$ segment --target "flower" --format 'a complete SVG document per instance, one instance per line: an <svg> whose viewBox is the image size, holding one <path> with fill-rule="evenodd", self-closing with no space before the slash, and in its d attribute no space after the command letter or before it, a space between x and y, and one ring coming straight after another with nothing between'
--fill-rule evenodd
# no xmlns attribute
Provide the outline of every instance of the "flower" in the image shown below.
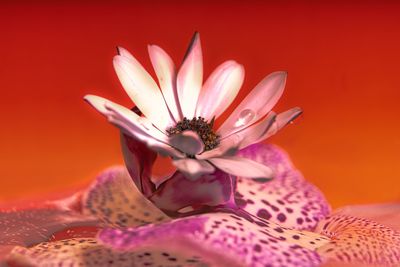
<svg viewBox="0 0 400 267"><path fill-rule="evenodd" d="M285 72L274 72L263 79L239 105L218 130L214 131L214 120L222 114L235 98L243 82L244 76L243 66L229 59L218 67L202 86L203 72L202 54L199 34L195 33L180 69L176 71L173 61L160 47L153 45L148 46L149 55L158 79L161 89L135 58L125 49L118 47L118 54L114 58L114 68L124 88L137 107L137 113L101 97L90 95L85 96L85 100L107 117L109 121L121 129L123 149L126 163L133 179L142 192L165 211L171 214L192 204L211 206L222 205L232 205L230 194L223 195L222 191L233 193L232 181L235 177L272 178L273 173L270 167L247 158L236 155L238 151L268 138L301 114L301 109L294 108L277 115L271 111L283 92L287 76ZM163 188L173 181L181 187L186 186L192 188L183 204L170 203L159 193L167 190L155 190L159 186L151 180L151 169L149 165L157 157L147 147L165 156L169 156L179 171L164 180ZM195 192L205 180L211 180L216 175L221 182L216 186L220 193L214 193L213 201L199 201L199 198L206 199L211 198ZM142 159L137 158L138 153ZM138 141L147 145L143 146Z"/></svg>
<svg viewBox="0 0 400 267"><path fill-rule="evenodd" d="M237 186L238 197L245 202L239 210L226 210L174 219L166 215L139 192L124 167L113 167L101 173L89 187L73 198L49 203L45 206L23 210L0 212L0 252L7 256L2 259L11 266L157 266L279 266L291 267L298 266L400 266L400 224L397 217L400 204L356 206L349 207L332 212L321 192L305 180L292 164L284 152L272 145L256 145L241 154L268 164L276 173L276 179L263 183L249 179L239 179ZM93 217L97 218L96 228L86 228L93 224ZM287 220L281 221L279 214L285 214ZM53 233L64 228L63 233ZM299 218L304 220L299 224Z"/></svg>
<svg viewBox="0 0 400 267"><path fill-rule="evenodd" d="M127 169L121 166L111 168L101 173L89 187L67 198L21 209L8 208L0 212L0 265L21 266L197 266L277 267L352 266L400 266L400 224L398 214L400 206L397 202L392 204L346 207L333 212L320 190L305 180L300 172L294 166L285 152L273 145L253 143L265 138L292 120L300 111L295 109L279 115L268 113L283 91L284 77L282 73L271 74L245 99L217 132L212 131L214 117L222 112L234 97L233 89L238 90L243 79L242 68L234 62L224 63L203 86L203 95L199 95L200 90L201 54L199 38L196 34L181 69L175 77L172 61L159 47L151 46L149 51L164 94L156 88L155 83L132 56L122 49L115 60L116 70L121 80L145 117L104 99L94 96L86 96L87 100L122 130L122 142ZM172 157L178 170L164 181L157 183L152 180L151 169L157 155L155 151ZM135 89L137 85L146 85L142 96ZM263 179L267 173L274 173L274 180ZM154 98L155 108L147 102L149 95ZM269 101L260 101L260 95L269 96ZM188 114L195 119L185 119L182 114ZM214 95L218 91L226 92L224 96ZM238 168L248 167L250 174ZM169 106L161 106L165 98ZM225 129L224 124L232 125Z"/></svg>

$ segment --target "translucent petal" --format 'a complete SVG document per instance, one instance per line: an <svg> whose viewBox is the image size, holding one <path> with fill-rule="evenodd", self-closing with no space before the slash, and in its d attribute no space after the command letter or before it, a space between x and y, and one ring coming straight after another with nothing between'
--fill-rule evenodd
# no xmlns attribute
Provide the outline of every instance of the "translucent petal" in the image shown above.
<svg viewBox="0 0 400 267"><path fill-rule="evenodd" d="M178 73L177 78L177 87L180 105L184 116L190 119L194 117L197 103L202 84L203 74L202 49L201 51L200 35L196 32L193 37L185 56L183 63Z"/></svg>
<svg viewBox="0 0 400 267"><path fill-rule="evenodd" d="M222 125L218 130L218 132L222 137L226 137L254 123L266 115L278 101L282 94L285 86L287 74L286 72L274 72L265 78L251 91Z"/></svg>
<svg viewBox="0 0 400 267"><path fill-rule="evenodd" d="M172 60L168 54L161 48L155 45L149 45L148 49L151 61L157 76L164 98L171 113L173 117L176 122L182 120L182 113L180 109L179 101L178 96L176 85L176 71L175 66Z"/></svg>
<svg viewBox="0 0 400 267"><path fill-rule="evenodd" d="M196 116L200 116L210 121L213 117L217 118L225 111L235 98L244 80L244 69L242 65L240 65L234 61L230 60L230 61L225 62L215 69L215 70L206 81L202 88L199 99L197 103Z"/></svg>
<svg viewBox="0 0 400 267"><path fill-rule="evenodd" d="M212 165L205 161L196 159L186 158L187 159L183 159L173 160L172 162L177 168L178 170L184 174L187 178L191 180L195 180L201 176L205 174L214 173L215 169Z"/></svg>
<svg viewBox="0 0 400 267"><path fill-rule="evenodd" d="M129 96L144 115L158 128L163 131L169 127L173 123L161 92L154 80L152 78L136 59L124 56L118 55L115 56L113 61L115 70L122 85Z"/></svg>

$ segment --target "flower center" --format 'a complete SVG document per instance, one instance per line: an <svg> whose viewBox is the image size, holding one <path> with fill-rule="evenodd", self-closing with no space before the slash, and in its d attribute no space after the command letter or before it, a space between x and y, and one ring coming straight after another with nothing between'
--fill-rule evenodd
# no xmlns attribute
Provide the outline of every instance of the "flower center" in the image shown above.
<svg viewBox="0 0 400 267"><path fill-rule="evenodd" d="M209 122L203 118L199 116L190 120L185 117L184 116L183 120L178 122L175 127L171 127L171 128L167 130L167 134L170 136L181 133L187 130L191 130L196 132L203 141L205 147L205 151L211 150L219 145L220 141L220 136L213 131L214 118Z"/></svg>

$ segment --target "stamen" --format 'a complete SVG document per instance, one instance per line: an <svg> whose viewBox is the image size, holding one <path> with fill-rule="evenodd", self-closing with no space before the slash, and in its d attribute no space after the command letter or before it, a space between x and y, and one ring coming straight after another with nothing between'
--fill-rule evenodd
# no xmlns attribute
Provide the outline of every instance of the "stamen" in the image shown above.
<svg viewBox="0 0 400 267"><path fill-rule="evenodd" d="M219 145L220 141L220 136L213 131L214 118L209 122L203 118L199 116L190 120L184 117L182 121L178 122L175 127L171 127L170 129L167 129L167 134L170 136L181 133L187 130L191 130L196 132L203 141L205 147L205 151L211 150Z"/></svg>

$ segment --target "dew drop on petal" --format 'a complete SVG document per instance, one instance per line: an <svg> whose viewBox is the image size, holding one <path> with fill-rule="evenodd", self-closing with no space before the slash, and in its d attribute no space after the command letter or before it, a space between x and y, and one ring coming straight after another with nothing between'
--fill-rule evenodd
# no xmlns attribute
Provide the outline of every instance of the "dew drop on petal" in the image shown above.
<svg viewBox="0 0 400 267"><path fill-rule="evenodd" d="M235 123L234 126L237 127L241 127L247 124L254 119L255 115L255 111L250 109L245 109L240 112L239 117Z"/></svg>

